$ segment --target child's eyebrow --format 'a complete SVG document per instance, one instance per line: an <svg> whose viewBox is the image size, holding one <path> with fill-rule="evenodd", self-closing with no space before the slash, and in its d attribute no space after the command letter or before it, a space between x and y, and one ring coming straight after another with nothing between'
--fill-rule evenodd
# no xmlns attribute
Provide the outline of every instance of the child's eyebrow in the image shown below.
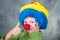
<svg viewBox="0 0 60 40"><path fill-rule="evenodd" d="M34 21L30 20L32 21L29 22L36 22Z"/></svg>

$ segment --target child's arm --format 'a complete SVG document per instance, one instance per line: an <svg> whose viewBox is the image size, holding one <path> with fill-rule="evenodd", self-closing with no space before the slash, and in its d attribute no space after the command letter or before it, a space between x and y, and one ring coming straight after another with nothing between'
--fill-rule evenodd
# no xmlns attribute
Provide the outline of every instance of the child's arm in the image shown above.
<svg viewBox="0 0 60 40"><path fill-rule="evenodd" d="M8 40L11 36L12 38L12 34L13 36L19 34L21 30L19 27L20 25L19 21L18 23L15 28L14 28L9 32L7 34L5 38L5 40Z"/></svg>

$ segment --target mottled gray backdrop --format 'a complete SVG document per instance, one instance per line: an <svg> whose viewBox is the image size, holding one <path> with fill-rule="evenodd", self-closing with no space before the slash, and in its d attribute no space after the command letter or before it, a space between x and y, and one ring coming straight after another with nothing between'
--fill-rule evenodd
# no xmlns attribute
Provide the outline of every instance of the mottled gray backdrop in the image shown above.
<svg viewBox="0 0 60 40"><path fill-rule="evenodd" d="M19 11L20 7L33 1L37 1L35 0L0 0L0 37L8 32L13 28L15 27L18 21L18 19ZM50 18L48 19L49 21L48 26L46 30L42 30L43 34L43 40L60 40L60 0L36 0L44 4L45 6L48 10L50 14Z"/></svg>

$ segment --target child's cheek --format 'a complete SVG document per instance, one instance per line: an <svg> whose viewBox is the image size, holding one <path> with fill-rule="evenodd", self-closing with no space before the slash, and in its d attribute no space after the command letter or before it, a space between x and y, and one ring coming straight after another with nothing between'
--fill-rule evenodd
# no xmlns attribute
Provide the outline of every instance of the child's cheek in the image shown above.
<svg viewBox="0 0 60 40"><path fill-rule="evenodd" d="M35 24L35 27L37 27L37 24Z"/></svg>

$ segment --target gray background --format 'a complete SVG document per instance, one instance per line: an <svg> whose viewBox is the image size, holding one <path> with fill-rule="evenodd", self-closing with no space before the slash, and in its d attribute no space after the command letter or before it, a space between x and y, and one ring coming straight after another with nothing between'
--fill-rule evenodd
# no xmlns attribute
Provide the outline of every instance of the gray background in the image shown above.
<svg viewBox="0 0 60 40"><path fill-rule="evenodd" d="M19 10L21 7L22 6L29 3L33 1L37 1L35 0L0 0L0 37L8 32L13 28L15 27L18 21ZM50 14L50 18L47 20L49 21L48 26L46 30L42 30L43 34L43 40L60 40L60 0L36 0L38 1L44 4L44 5L48 10Z"/></svg>

